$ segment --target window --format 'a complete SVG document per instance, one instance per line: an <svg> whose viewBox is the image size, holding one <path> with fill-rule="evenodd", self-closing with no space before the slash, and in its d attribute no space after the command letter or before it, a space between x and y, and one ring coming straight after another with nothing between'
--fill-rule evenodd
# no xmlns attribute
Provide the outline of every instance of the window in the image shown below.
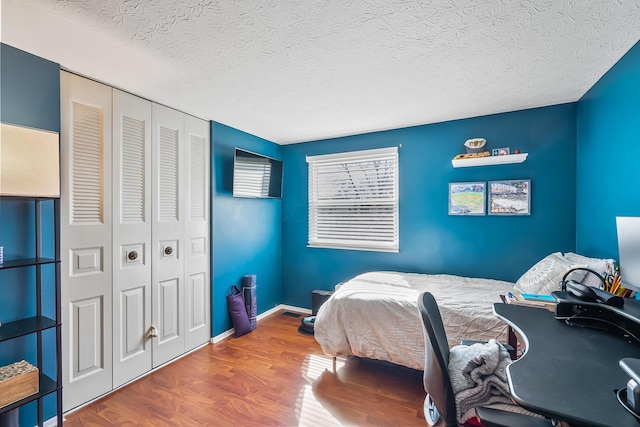
<svg viewBox="0 0 640 427"><path fill-rule="evenodd" d="M353 249L397 252L399 247L398 230L398 156L397 147L307 157L309 168L309 247L315 247Z"/></svg>

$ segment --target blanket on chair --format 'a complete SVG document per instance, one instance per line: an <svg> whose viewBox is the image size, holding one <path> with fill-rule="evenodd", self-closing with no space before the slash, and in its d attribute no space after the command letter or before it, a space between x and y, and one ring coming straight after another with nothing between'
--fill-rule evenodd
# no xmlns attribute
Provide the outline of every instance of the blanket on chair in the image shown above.
<svg viewBox="0 0 640 427"><path fill-rule="evenodd" d="M461 345L453 347L450 351L449 372L455 397L458 423L463 424L469 419L475 416L475 407L503 403L512 404L506 376L506 367L512 362L506 349L493 338L488 343L478 343L468 346Z"/></svg>

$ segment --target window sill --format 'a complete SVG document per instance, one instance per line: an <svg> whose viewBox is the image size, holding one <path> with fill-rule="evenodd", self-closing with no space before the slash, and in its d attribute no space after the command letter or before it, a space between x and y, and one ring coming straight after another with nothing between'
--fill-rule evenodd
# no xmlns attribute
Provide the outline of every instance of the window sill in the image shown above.
<svg viewBox="0 0 640 427"><path fill-rule="evenodd" d="M331 249L347 250L364 251L380 252L395 253L399 253L399 248L379 248L360 246L345 246L325 244L308 244L307 246L308 248Z"/></svg>

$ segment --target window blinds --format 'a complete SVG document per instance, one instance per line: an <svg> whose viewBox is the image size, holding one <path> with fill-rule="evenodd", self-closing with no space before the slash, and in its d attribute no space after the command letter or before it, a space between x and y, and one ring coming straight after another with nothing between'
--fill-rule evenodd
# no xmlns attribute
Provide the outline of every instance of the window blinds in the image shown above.
<svg viewBox="0 0 640 427"><path fill-rule="evenodd" d="M398 252L399 247L398 230L398 156L397 147L307 157L309 168L309 246L316 247L341 248Z"/></svg>

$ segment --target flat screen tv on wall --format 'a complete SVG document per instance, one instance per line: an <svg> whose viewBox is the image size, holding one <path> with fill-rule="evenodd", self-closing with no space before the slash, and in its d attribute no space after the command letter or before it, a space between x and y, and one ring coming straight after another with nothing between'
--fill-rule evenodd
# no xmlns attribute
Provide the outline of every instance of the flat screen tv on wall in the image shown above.
<svg viewBox="0 0 640 427"><path fill-rule="evenodd" d="M282 190L283 162L269 157L237 148L235 148L234 163L233 188L233 197L258 198L282 198Z"/></svg>

